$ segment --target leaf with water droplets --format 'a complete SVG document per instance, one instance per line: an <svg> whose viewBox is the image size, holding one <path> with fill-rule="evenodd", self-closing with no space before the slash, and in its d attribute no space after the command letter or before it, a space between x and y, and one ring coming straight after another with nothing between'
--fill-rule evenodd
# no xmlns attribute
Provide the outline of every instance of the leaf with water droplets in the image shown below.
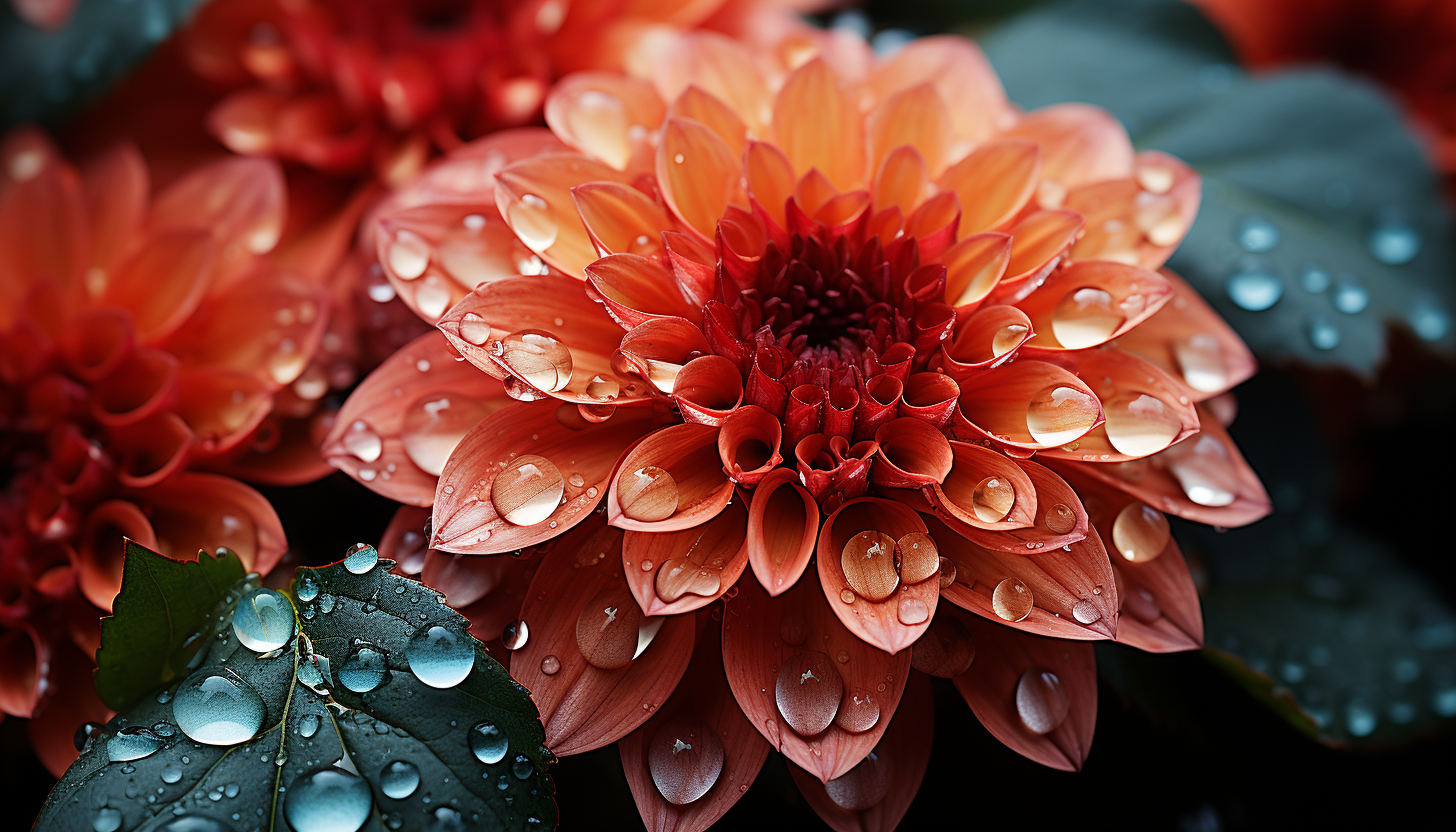
<svg viewBox="0 0 1456 832"><path fill-rule="evenodd" d="M256 576L223 586L150 582L178 610L173 591L210 603L191 631L198 650L163 688L149 675L135 684L154 694L133 701L92 739L49 797L36 828L167 828L185 819L189 829L221 829L244 815L261 828L310 832L380 828L550 829L557 818L542 724L529 696L467 631L468 622L420 583L390 573L393 561L377 560L368 546L343 563L297 571L291 593L258 587ZM120 599L115 620L132 624L140 578L132 578L131 596ZM143 575L141 562L154 568L160 556L133 551L126 566L128 576ZM231 578L242 573L234 558L218 558L211 563L231 565ZM157 648L163 662L170 651Z"/></svg>
<svg viewBox="0 0 1456 832"><path fill-rule="evenodd" d="M1456 344L1453 234L1437 180L1397 106L1371 85L1323 68L1249 76L1233 66L1234 55L1191 4L1167 0L1073 0L1037 9L1000 30L983 44L1012 100L1029 109L1070 99L1106 107L1125 124L1136 146L1163 150L1190 164L1204 179L1199 215L1168 265L1187 278L1266 361L1293 358L1370 374L1384 359L1387 323L1404 327L1432 346L1449 353ZM1143 177L1139 184L1155 200L1160 184ZM1039 46L1058 43L1050 55Z"/></svg>

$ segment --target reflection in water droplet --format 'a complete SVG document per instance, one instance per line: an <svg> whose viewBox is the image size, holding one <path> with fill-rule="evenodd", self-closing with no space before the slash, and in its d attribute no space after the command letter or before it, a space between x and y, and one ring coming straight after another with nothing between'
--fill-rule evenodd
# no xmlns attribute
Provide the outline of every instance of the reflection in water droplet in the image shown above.
<svg viewBox="0 0 1456 832"><path fill-rule="evenodd" d="M783 662L778 673L775 688L775 699L778 710L785 721L795 732L803 736L812 736L825 730L835 719L843 693L842 680L838 671L827 655L817 651L798 651Z"/></svg>
<svg viewBox="0 0 1456 832"><path fill-rule="evenodd" d="M296 595L299 600L306 603L315 599L319 592L319 586L316 580L310 575L304 575L298 582L296 589Z"/></svg>
<svg viewBox="0 0 1456 832"><path fill-rule="evenodd" d="M1050 385L1034 396L1029 404L1026 417L1027 428L1035 442L1048 446L1064 445L1086 434L1096 421L1099 409L1097 400L1092 396L1076 388L1063 385Z"/></svg>
<svg viewBox="0 0 1456 832"><path fill-rule="evenodd" d="M957 575L957 569L955 563L948 558L944 557L939 557L939 584L940 588L945 589L955 582Z"/></svg>
<svg viewBox="0 0 1456 832"><path fill-rule="evenodd" d="M850 811L861 811L869 809L880 803L888 795L891 783L889 767L876 752L871 752L847 773L824 784L825 793L839 806Z"/></svg>
<svg viewBox="0 0 1456 832"><path fill-rule="evenodd" d="M319 716L315 714L307 714L302 717L299 724L298 731L299 735L305 739L313 737L317 732L321 724L321 720Z"/></svg>
<svg viewBox="0 0 1456 832"><path fill-rule="evenodd" d="M1136 392L1125 392L1103 403L1106 421L1104 426L1110 442L1118 452L1135 457L1149 456L1169 446L1177 437L1182 428L1181 420L1171 407L1152 395Z"/></svg>
<svg viewBox="0 0 1456 832"><path fill-rule="evenodd" d="M107 746L108 760L115 762L130 761L145 758L156 752L166 743L148 728L141 726L129 726L121 729L109 739Z"/></svg>
<svg viewBox="0 0 1456 832"><path fill-rule="evenodd" d="M1236 234L1239 245L1247 251L1258 253L1267 252L1275 248L1280 241L1281 236L1279 230L1263 217L1252 216L1245 219L1239 226Z"/></svg>
<svg viewBox="0 0 1456 832"><path fill-rule="evenodd" d="M1005 621L1017 622L1026 618L1033 607L1034 602L1031 590L1020 580L1013 578L1005 578L998 583L993 591L992 606L996 614Z"/></svg>
<svg viewBox="0 0 1456 832"><path fill-rule="evenodd" d="M373 804L371 790L368 783L358 775L338 768L316 768L297 777L287 789L283 807L285 819L294 832L357 832L369 818Z"/></svg>
<svg viewBox="0 0 1456 832"><path fill-rule="evenodd" d="M1101 619L1101 613L1097 608L1089 599L1083 598L1074 603L1072 610L1072 617L1079 623L1085 625L1089 625Z"/></svg>
<svg viewBox="0 0 1456 832"><path fill-rule="evenodd" d="M1220 441L1209 435L1199 435L1191 444L1187 441L1176 446L1178 453L1166 461L1166 468L1177 480L1190 500L1201 505L1212 507L1220 507L1232 504L1235 499L1233 484L1229 480L1228 453Z"/></svg>
<svg viewBox="0 0 1456 832"><path fill-rule="evenodd" d="M481 762L492 765L501 761L505 756L509 747L509 739L496 724L487 721L477 724L469 732L469 742L472 752Z"/></svg>
<svg viewBox="0 0 1456 832"><path fill-rule="evenodd" d="M387 673L387 654L375 645L362 644L353 648L337 675L340 683L349 690L358 693L373 691L386 681Z"/></svg>
<svg viewBox="0 0 1456 832"><path fill-rule="evenodd" d="M528 779L535 771L534 765L530 759L524 755L517 754L512 764L512 773L517 779L522 780Z"/></svg>
<svg viewBox="0 0 1456 832"><path fill-rule="evenodd" d="M559 228L546 202L537 195L525 194L517 201L512 201L507 209L506 216L512 228L523 242L536 252L543 252L551 247L557 239Z"/></svg>
<svg viewBox="0 0 1456 832"><path fill-rule="evenodd" d="M911 597L902 597L897 608L897 619L906 626L914 626L925 622L929 617L930 613L928 605L919 598Z"/></svg>
<svg viewBox="0 0 1456 832"><path fill-rule="evenodd" d="M527 454L515 457L496 477L491 485L491 499L497 511L506 521L518 526L530 526L544 521L555 512L564 493L564 480L557 466L544 457Z"/></svg>
<svg viewBox="0 0 1456 832"><path fill-rule="evenodd" d="M972 509L978 519L984 522L992 523L1002 521L1009 513L1014 504L1015 494L1014 489L1008 480L995 476L984 478L972 492Z"/></svg>
<svg viewBox="0 0 1456 832"><path fill-rule="evenodd" d="M938 573L940 564L939 552L934 539L925 533L916 531L903 536L895 543L895 558L902 582L906 585L913 585L929 579Z"/></svg>
<svg viewBox="0 0 1456 832"><path fill-rule="evenodd" d="M1043 518L1043 522L1047 529L1056 534L1067 534L1075 528L1076 522L1076 514L1068 505L1058 503L1050 507Z"/></svg>
<svg viewBox="0 0 1456 832"><path fill-rule="evenodd" d="M681 714L661 722L647 747L647 763L654 785L665 800L674 805L687 805L703 797L717 781L721 773L724 760L724 749L718 737L702 720L688 714Z"/></svg>
<svg viewBox="0 0 1456 832"><path fill-rule="evenodd" d="M1248 261L1240 269L1228 278L1225 284L1225 290L1229 298L1241 309L1254 312L1266 310L1273 306L1282 296L1284 289L1282 280L1274 274L1271 267L1261 261Z"/></svg>
<svg viewBox="0 0 1456 832"><path fill-rule="evenodd" d="M518 650L527 643L529 636L529 628L525 620L518 620L506 626L502 635L504 646L509 650Z"/></svg>
<svg viewBox="0 0 1456 832"><path fill-rule="evenodd" d="M232 622L235 635L244 646L257 653L266 653L281 648L292 638L294 630L294 609L285 596L271 589L259 588L246 594L235 609Z"/></svg>
<svg viewBox="0 0 1456 832"><path fill-rule="evenodd" d="M451 688L463 681L473 669L475 657L475 649L471 639L464 634L440 625L419 628L411 637L406 648L406 658L412 672L421 682L434 688L445 689Z"/></svg>
<svg viewBox="0 0 1456 832"><path fill-rule="evenodd" d="M220 666L210 666L199 669L186 679L178 689L172 702L174 721L187 736L198 742L210 745L229 746L244 742L254 737L264 721L266 709L261 697L251 686L231 670Z"/></svg>
<svg viewBox="0 0 1456 832"><path fill-rule="evenodd" d="M618 501L624 515L630 519L642 522L652 522L667 519L677 512L678 504L678 489L676 481L669 472L657 466L644 466L622 477L618 481Z"/></svg>
<svg viewBox="0 0 1456 832"><path fill-rule="evenodd" d="M559 672L561 666L559 658L554 655L548 655L542 659L540 666L541 672L546 675L550 676Z"/></svg>
<svg viewBox="0 0 1456 832"><path fill-rule="evenodd" d="M105 726L101 722L87 721L77 728L73 735L73 745L78 752L84 751L94 737L104 735Z"/></svg>
<svg viewBox="0 0 1456 832"><path fill-rule="evenodd" d="M1112 528L1112 541L1117 551L1129 562L1140 563L1152 560L1161 554L1170 539L1170 526L1166 516L1158 510L1139 502L1133 502L1124 507L1117 515Z"/></svg>
<svg viewBox="0 0 1456 832"><path fill-rule="evenodd" d="M1370 294L1359 278L1352 274L1346 273L1338 276L1332 298L1332 302L1336 309L1345 314L1356 314L1362 311L1368 306L1370 299Z"/></svg>
<svg viewBox="0 0 1456 832"><path fill-rule="evenodd" d="M657 571L654 581L654 591L663 602L672 603L689 594L705 597L715 597L722 588L722 577L721 570L695 561L685 556L666 560Z"/></svg>
<svg viewBox="0 0 1456 832"><path fill-rule="evenodd" d="M344 557L344 565L347 571L356 575L366 574L378 564L378 553L375 547L360 543L350 548Z"/></svg>
<svg viewBox="0 0 1456 832"><path fill-rule="evenodd" d="M879 601L889 597L899 585L899 576L895 567L895 539L886 534L873 530L866 530L855 535L846 542L841 553L841 565L850 588L860 596L873 601Z"/></svg>
<svg viewBox="0 0 1456 832"><path fill-rule="evenodd" d="M558 391L566 387L572 376L574 364L570 350L551 333L540 330L530 329L511 333L499 342L501 351L499 357L515 374L535 388L548 393Z"/></svg>
<svg viewBox="0 0 1456 832"><path fill-rule="evenodd" d="M385 262L389 269L396 277L406 280L416 279L425 272L429 261L430 245L424 238L414 232L404 229L397 231L388 245L385 254Z"/></svg>
<svg viewBox="0 0 1456 832"><path fill-rule="evenodd" d="M1057 305L1052 314L1052 333L1061 345L1070 349L1081 349L1105 342L1127 319L1108 291L1093 287L1083 287L1068 292Z"/></svg>
<svg viewBox="0 0 1456 832"><path fill-rule="evenodd" d="M870 692L863 690L846 691L834 723L844 730L853 733L862 733L871 729L878 723L881 713L879 704Z"/></svg>
<svg viewBox="0 0 1456 832"><path fill-rule="evenodd" d="M1040 667L1032 667L1024 671L1018 683L1015 696L1015 707L1022 724L1031 732L1040 735L1048 734L1064 721L1070 710L1070 703L1057 675L1051 671Z"/></svg>
<svg viewBox="0 0 1456 832"><path fill-rule="evenodd" d="M1010 351L1022 342L1028 333L1028 327L1018 324L1013 324L1002 328L993 337L991 346L993 358L998 358Z"/></svg>
<svg viewBox="0 0 1456 832"><path fill-rule="evenodd" d="M388 797L395 799L405 799L414 793L418 787L421 779L418 767L407 761L399 760L386 764L380 773L379 782L381 790Z"/></svg>
<svg viewBox="0 0 1456 832"><path fill-rule="evenodd" d="M167 784L174 784L180 781L182 776L182 772L180 768L173 764L169 763L164 768L160 779Z"/></svg>

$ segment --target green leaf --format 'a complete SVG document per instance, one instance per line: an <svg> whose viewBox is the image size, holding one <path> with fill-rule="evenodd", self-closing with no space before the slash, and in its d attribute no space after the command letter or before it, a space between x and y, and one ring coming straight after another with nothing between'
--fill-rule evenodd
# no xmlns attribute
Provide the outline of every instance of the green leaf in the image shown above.
<svg viewBox="0 0 1456 832"><path fill-rule="evenodd" d="M93 738L48 798L36 830L111 828L165 832L236 830L504 830L553 828L557 819L543 727L528 694L466 631L467 623L439 594L417 582L389 573L392 564L368 550L348 562L359 574L340 564L296 571L290 594L274 593L247 579L233 589L199 633L207 646L191 662L191 674L122 712ZM409 644L422 631L457 646L443 665ZM478 756L471 741L482 724L495 745ZM430 668L456 671L431 676Z"/></svg>
<svg viewBox="0 0 1456 832"><path fill-rule="evenodd" d="M49 120L64 115L86 100L97 96L146 56L189 16L202 0L79 0L67 24L55 31L32 27L18 18L9 3L0 3L0 123L7 127L30 121Z"/></svg>
<svg viewBox="0 0 1456 832"><path fill-rule="evenodd" d="M205 619L232 586L242 579L245 571L237 556L225 550L215 556L201 551L196 562L180 562L164 556L126 539L122 586L113 603L113 615L102 619L101 641L94 680L95 689L103 702L113 710L124 710L160 685L172 680L201 645L195 638Z"/></svg>
<svg viewBox="0 0 1456 832"><path fill-rule="evenodd" d="M1250 77L1233 65L1234 57L1215 29L1189 4L1178 0L1074 0L1038 8L997 31L983 45L1015 102L1029 109L1070 100L1102 105L1123 121L1138 148L1163 150L1187 161L1204 176L1203 204L1198 219L1168 265L1188 278L1264 360L1297 359L1369 374L1383 361L1387 324L1409 327L1434 347L1449 353L1456 345L1451 313L1456 290L1451 218L1434 175L1396 105L1370 84L1330 70L1305 70ZM1269 309L1251 310L1262 293L1266 300L1275 291L1279 297ZM1272 226L1278 239L1257 232Z"/></svg>

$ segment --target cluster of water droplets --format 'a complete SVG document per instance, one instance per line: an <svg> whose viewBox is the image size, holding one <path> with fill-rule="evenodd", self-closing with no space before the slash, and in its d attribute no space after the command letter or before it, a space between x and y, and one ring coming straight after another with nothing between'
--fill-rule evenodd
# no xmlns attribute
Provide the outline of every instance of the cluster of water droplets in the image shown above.
<svg viewBox="0 0 1456 832"><path fill-rule="evenodd" d="M840 564L848 586L840 592L840 600L849 605L860 599L878 603L887 601L899 593L896 610L898 621L908 626L923 624L930 617L930 608L913 588L925 582L942 576L942 563L947 561L940 556L934 539L924 532L913 531L897 539L878 530L864 530L852 536L841 550Z"/></svg>

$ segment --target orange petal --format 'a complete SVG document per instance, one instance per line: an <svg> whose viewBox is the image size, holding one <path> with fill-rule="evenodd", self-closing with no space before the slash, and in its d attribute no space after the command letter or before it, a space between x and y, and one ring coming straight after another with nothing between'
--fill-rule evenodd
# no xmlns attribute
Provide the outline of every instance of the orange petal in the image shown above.
<svg viewBox="0 0 1456 832"><path fill-rule="evenodd" d="M951 118L944 100L932 84L923 83L897 92L878 104L869 119L873 166L878 169L891 152L907 145L919 153L929 174L934 177L945 166L952 137Z"/></svg>
<svg viewBox="0 0 1456 832"><path fill-rule="evenodd" d="M873 758L868 757L848 773L828 783L823 783L797 766L790 766L789 771L800 792L819 817L838 832L890 832L897 828L917 793L928 765L934 732L932 688L926 675L916 674L909 681L900 707L896 710L888 728L873 750Z"/></svg>
<svg viewBox="0 0 1456 832"><path fill-rule="evenodd" d="M331 474L335 470L320 453L320 445L326 429L325 421L336 414L327 409L307 418L276 418L265 419L253 436L253 446L246 449L241 455L211 463L212 470L258 485L295 486L311 483Z"/></svg>
<svg viewBox="0 0 1456 832"><path fill-rule="evenodd" d="M428 541L424 533L431 520L431 511L427 508L406 505L402 505L394 513L381 537L377 550L380 556L397 561L396 570L402 574L412 576L420 574L423 569L428 551Z"/></svg>
<svg viewBox="0 0 1456 832"><path fill-rule="evenodd" d="M704 355L689 361L677 374L672 387L672 395L685 421L717 426L722 424L741 405L744 391L741 374L736 366L728 359L718 355Z"/></svg>
<svg viewBox="0 0 1456 832"><path fill-rule="evenodd" d="M942 482L951 471L953 456L950 443L938 429L923 420L905 417L888 422L879 428L875 435L875 441L879 444L880 458L871 470L871 480L877 484L889 487L913 488Z"/></svg>
<svg viewBox="0 0 1456 832"><path fill-rule="evenodd" d="M280 121L290 101L288 96L268 89L255 88L239 90L225 96L207 113L206 122L209 131L228 149L240 155L275 156L284 151L279 134Z"/></svg>
<svg viewBox="0 0 1456 832"><path fill-rule="evenodd" d="M498 210L522 242L554 267L571 277L580 279L583 268L598 257L578 214L570 190L579 185L597 181L628 183L627 177L609 165L579 154L561 153L544 153L506 165L496 176L495 194Z"/></svg>
<svg viewBox="0 0 1456 832"><path fill-rule="evenodd" d="M117 426L135 423L168 407L175 401L178 361L172 354L160 350L140 349L126 356L111 373L93 385L92 415L103 424Z"/></svg>
<svg viewBox="0 0 1456 832"><path fill-rule="evenodd" d="M718 599L735 584L748 562L746 539L747 512L741 501L727 507L714 518L698 526L677 531L661 532L626 531L622 543L622 560L627 582L643 613L648 616L675 615L702 608Z"/></svg>
<svg viewBox="0 0 1456 832"><path fill-rule="evenodd" d="M749 509L747 543L749 561L759 581L771 596L777 596L796 583L814 552L817 540L819 511L817 504L807 490L797 482L797 477L793 469L781 468L772 472L756 486Z"/></svg>
<svg viewBox="0 0 1456 832"><path fill-rule="evenodd" d="M228 369L184 369L178 376L178 400L176 412L186 423L195 438L198 452L205 455L220 454L235 448L255 431L274 406L274 398L267 384L255 374Z"/></svg>
<svg viewBox="0 0 1456 832"><path fill-rule="evenodd" d="M1087 222L1087 234L1072 248L1071 257L1078 260L1103 259L1133 263L1149 269L1163 265L1191 226L1197 213L1201 196L1201 178L1193 169L1174 157L1155 151L1146 151L1138 154L1131 178L1093 183L1076 188L1067 194L1063 207L1082 213Z"/></svg>
<svg viewBox="0 0 1456 832"><path fill-rule="evenodd" d="M155 343L180 327L194 312L206 293L213 273L214 243L211 235L205 229L185 229L153 236L136 254L120 264L106 282L101 304L131 309L138 338L147 343Z"/></svg>
<svg viewBox="0 0 1456 832"><path fill-rule="evenodd" d="M697 31L676 38L663 48L646 51L640 58L651 62L651 68L639 76L651 78L664 100L674 100L689 86L699 87L725 103L743 120L752 134L763 137L770 120L772 96L751 52L746 45L715 32Z"/></svg>
<svg viewBox="0 0 1456 832"><path fill-rule="evenodd" d="M735 701L723 670L720 631L711 625L704 630L692 660L674 695L644 724L618 742L624 773L648 832L699 832L717 821L740 798L757 775L771 748L756 730Z"/></svg>
<svg viewBox="0 0 1456 832"><path fill-rule="evenodd" d="M1000 83L985 57L974 43L964 38L951 36L919 37L876 68L870 80L870 86L877 100L886 100L896 91L928 82L935 86L946 104L956 140L963 144L983 141L1005 126L1012 119L1012 112Z"/></svg>
<svg viewBox="0 0 1456 832"><path fill-rule="evenodd" d="M772 599L754 582L745 582L725 605L723 617L723 662L730 686L745 715L775 748L823 782L842 776L868 755L883 734L902 696L910 668L908 650L894 657L862 641L833 615L821 589L812 581L800 581L782 595ZM867 715L877 705L878 715L867 728ZM844 724L835 721L844 710ZM864 730L854 733L842 726Z"/></svg>
<svg viewBox="0 0 1456 832"><path fill-rule="evenodd" d="M1035 517L1031 525L1002 530L988 531L963 522L948 512L941 518L958 530L961 534L984 548L1005 552L1023 554L1051 550L1081 541L1086 536L1089 524L1085 510L1076 492L1063 480L1049 469L1025 459L1012 459L1029 478L1036 491Z"/></svg>
<svg viewBox="0 0 1456 832"><path fill-rule="evenodd" d="M744 168L748 182L748 190L754 201L763 208L770 218L782 228L786 225L785 206L787 201L794 193L796 182L792 163L777 146L764 142L750 140L744 152Z"/></svg>
<svg viewBox="0 0 1456 832"><path fill-rule="evenodd" d="M940 261L946 268L946 302L958 307L974 307L994 289L1005 273L1010 260L1013 240L1009 235L997 232L985 232L958 241L941 254Z"/></svg>
<svg viewBox="0 0 1456 832"><path fill-rule="evenodd" d="M1174 294L1171 285L1158 274L1139 267L1106 261L1079 261L1052 272L1045 282L1016 305L1029 317L1038 336L1029 346L1049 350L1061 349L1080 350L1100 345L1127 333L1161 308Z"/></svg>
<svg viewBox="0 0 1456 832"><path fill-rule="evenodd" d="M547 269L538 257L519 240L492 203L486 204L446 204L417 206L378 217L372 228L378 262L400 298L421 318L432 324L477 285L519 274L539 274Z"/></svg>
<svg viewBox="0 0 1456 832"><path fill-rule="evenodd" d="M636 254L611 254L587 266L585 270L588 281L621 326L629 329L654 318L677 317L696 320L701 312L690 305L679 289L671 273L659 263Z"/></svg>
<svg viewBox="0 0 1456 832"><path fill-rule="evenodd" d="M615 182L596 182L574 187L572 191L578 212L598 253L602 256L625 252L664 258L665 254L661 236L662 231L674 230L674 224L664 209L637 189Z"/></svg>
<svg viewBox="0 0 1456 832"><path fill-rule="evenodd" d="M998 228L1006 224L1022 210L1036 190L1041 167L1041 152L1035 143L1019 139L1001 139L984 144L940 174L937 183L940 188L956 192L963 207L958 234L963 237Z"/></svg>
<svg viewBox="0 0 1456 832"><path fill-rule="evenodd" d="M1046 458L1103 462L1120 462L1152 455L1197 433L1200 423L1195 408L1179 383L1156 366L1130 353L1109 347L1101 349L1064 353L1063 364L1088 383L1103 405L1106 422L1071 444L1041 451Z"/></svg>
<svg viewBox="0 0 1456 832"><path fill-rule="evenodd" d="M1088 183L1126 177L1133 172L1133 151L1130 139L1120 122L1107 111L1085 104L1069 103L1045 107L1024 116L1003 135L1032 139L1041 147L1043 155L1042 178L1058 183L1069 189Z"/></svg>
<svg viewBox="0 0 1456 832"><path fill-rule="evenodd" d="M146 162L134 145L121 144L106 152L85 167L83 184L86 206L86 215L91 227L92 258L94 266L109 274L127 250L143 238L142 231L151 190Z"/></svg>
<svg viewBox="0 0 1456 832"><path fill-rule="evenodd" d="M922 420L935 427L941 427L950 419L960 394L959 386L951 377L938 372L913 373L905 380L898 406L898 412L906 417Z"/></svg>
<svg viewBox="0 0 1456 832"><path fill-rule="evenodd" d="M706 522L719 514L732 498L733 484L720 465L717 444L718 429L707 425L683 424L664 428L653 433L626 454L612 479L607 497L608 520L612 525L625 529L647 532L664 532L691 528Z"/></svg>
<svg viewBox="0 0 1456 832"><path fill-rule="evenodd" d="M997 531L1030 526L1034 523L1037 497L1034 485L1024 470L1007 457L988 448L965 442L952 442L953 465L939 484L932 484L925 491L931 504L965 524L984 529Z"/></svg>
<svg viewBox="0 0 1456 832"><path fill-rule="evenodd" d="M147 548L156 549L157 540L152 524L136 504L125 500L114 499L102 503L88 512L87 521L77 545L77 571L79 587L87 599L99 609L110 612L112 602L121 585L125 550L125 540L130 539Z"/></svg>
<svg viewBox="0 0 1456 832"><path fill-rule="evenodd" d="M878 166L873 188L875 210L898 208L902 215L909 215L921 202L926 193L929 177L925 160L914 146L903 145L888 152Z"/></svg>
<svg viewBox="0 0 1456 832"><path fill-rule="evenodd" d="M686 670L693 652L695 626L692 616L670 616L654 621L643 618L620 571L622 532L593 519L554 543L539 564L520 612L530 631L527 641L511 655L511 675L530 690L545 727L546 746L558 755L577 754L607 745L631 733L665 702ZM611 670L591 663L615 665ZM647 641L639 656L633 654Z"/></svg>
<svg viewBox="0 0 1456 832"><path fill-rule="evenodd" d="M1096 718L1097 690L1093 645L1020 633L968 614L961 617L976 644L976 658L970 669L952 681L983 725L1008 748L1040 764L1066 771L1080 770L1090 748Z"/></svg>
<svg viewBox="0 0 1456 832"><path fill-rule="evenodd" d="M779 418L754 405L749 405L732 411L722 422L717 441L720 458L724 470L733 482L752 487L783 461L779 450L782 437L782 425Z"/></svg>
<svg viewBox="0 0 1456 832"><path fill-rule="evenodd" d="M62 158L49 140L36 130L26 129L8 136L0 147L0 271L7 275L1 290L0 323L7 324L15 304L33 282L41 280L54 281L64 292L74 288L90 258L84 201L78 175Z"/></svg>
<svg viewBox="0 0 1456 832"><path fill-rule="evenodd" d="M210 229L219 248L219 275L237 276L250 255L266 254L277 245L283 227L287 198L282 170L274 160L255 158L232 158L209 164L173 182L160 192L153 201L149 224L153 232L176 229Z"/></svg>
<svg viewBox="0 0 1456 832"><path fill-rule="evenodd" d="M619 170L625 170L645 143L647 134L657 129L665 114L666 107L648 82L617 73L595 72L577 72L560 80L545 101L544 116L552 131L569 144Z"/></svg>
<svg viewBox="0 0 1456 832"><path fill-rule="evenodd" d="M673 318L660 318L644 322L623 335L619 351L625 362L660 391L670 394L675 392L677 379L694 353L712 353L700 328L683 319Z"/></svg>
<svg viewBox="0 0 1456 832"><path fill-rule="evenodd" d="M959 407L954 417L957 437L969 440L991 439L1003 445L1027 449L1043 449L1073 443L1104 421L1102 406L1090 387L1065 369L1045 362L1020 360L987 372L981 372L960 380L962 393Z"/></svg>
<svg viewBox="0 0 1456 832"><path fill-rule="evenodd" d="M1084 221L1080 214L1064 210L1041 210L1024 216L1009 231L1013 239L1011 255L1000 289L995 295L999 302L1015 302L1039 285L1041 280L1051 271L1082 232Z"/></svg>
<svg viewBox="0 0 1456 832"><path fill-rule="evenodd" d="M742 158L747 142L746 126L738 114L730 107L715 96L696 86L688 86L671 105L670 112L672 116L689 119L705 126L719 136L727 145L735 158Z"/></svg>
<svg viewBox="0 0 1456 832"><path fill-rule="evenodd" d="M108 442L115 451L117 480L128 488L145 488L165 480L182 469L189 457L189 452L195 441L192 431L176 412L160 411L140 420L107 428Z"/></svg>
<svg viewBox="0 0 1456 832"><path fill-rule="evenodd" d="M622 408L604 422L588 422L581 417L575 405L551 401L514 403L489 414L467 433L445 463L434 499L432 547L470 554L495 554L550 540L586 519L603 499L610 474L624 449L650 430L654 419L649 408Z"/></svg>
<svg viewBox="0 0 1456 832"><path fill-rule="evenodd" d="M160 553L177 560L195 561L197 551L227 548L236 553L246 569L266 575L276 566L288 547L280 520L267 500L247 485L229 478L207 473L184 472L132 496L152 521Z"/></svg>
<svg viewBox="0 0 1456 832"><path fill-rule="evenodd" d="M743 205L746 201L742 189L743 170L730 146L708 127L688 119L672 117L664 125L657 152L656 173L665 200L677 217L708 239L712 239L718 222L729 205Z"/></svg>
<svg viewBox="0 0 1456 832"><path fill-rule="evenodd" d="M945 372L954 379L963 380L1011 362L1020 350L1034 335L1030 319L1016 307L1003 305L982 306L957 323L953 340L940 348Z"/></svg>
<svg viewBox="0 0 1456 832"><path fill-rule="evenodd" d="M816 549L819 578L830 607L848 629L869 644L893 655L910 646L929 626L939 599L939 557L934 539L926 536L926 526L919 515L902 504L878 498L865 497L849 501L826 518Z"/></svg>
<svg viewBox="0 0 1456 832"><path fill-rule="evenodd" d="M0 660L7 671L0 680L0 713L25 718L32 716L44 693L51 683L48 672L51 660L51 647L33 628L22 621L18 626L8 626L0 636Z"/></svg>
<svg viewBox="0 0 1456 832"><path fill-rule="evenodd" d="M822 58L816 58L799 67L788 78L775 98L773 123L777 143L800 175L817 168L841 191L863 186L866 173L865 125L856 103L833 70Z"/></svg>
<svg viewBox="0 0 1456 832"><path fill-rule="evenodd" d="M347 398L321 448L330 463L375 492L413 506L430 506L434 501L438 475L461 440L480 420L511 402L501 385L466 362L459 361L443 333L430 332L407 344L371 373Z"/></svg>

